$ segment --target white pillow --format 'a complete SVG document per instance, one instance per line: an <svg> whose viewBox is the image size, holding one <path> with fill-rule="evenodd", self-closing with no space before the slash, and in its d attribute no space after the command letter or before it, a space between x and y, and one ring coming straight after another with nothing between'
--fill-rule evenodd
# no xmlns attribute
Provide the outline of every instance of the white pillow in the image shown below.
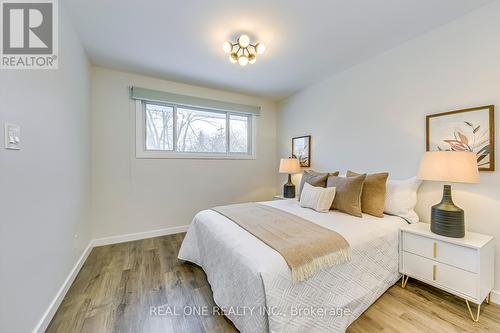
<svg viewBox="0 0 500 333"><path fill-rule="evenodd" d="M417 191L423 181L413 177L406 180L393 180L389 179L386 184L386 196L384 212L390 215L395 215L401 217L410 223L415 223L419 221L419 218L414 209L417 203Z"/></svg>
<svg viewBox="0 0 500 333"><path fill-rule="evenodd" d="M327 212L329 211L335 196L336 191L335 187L326 188L320 187L315 187L307 183L304 183L304 187L301 193L300 198L300 203L301 207L307 208L311 208L319 212Z"/></svg>

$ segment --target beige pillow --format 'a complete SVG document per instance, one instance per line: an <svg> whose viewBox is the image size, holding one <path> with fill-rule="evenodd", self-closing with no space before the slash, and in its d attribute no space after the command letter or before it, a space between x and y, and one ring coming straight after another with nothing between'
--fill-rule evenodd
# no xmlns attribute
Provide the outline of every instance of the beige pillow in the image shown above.
<svg viewBox="0 0 500 333"><path fill-rule="evenodd" d="M362 217L361 201L361 197L363 186L366 176L365 174L359 176L347 177L329 176L327 179L327 187L336 187L336 193L332 204L331 209L335 209L357 217Z"/></svg>
<svg viewBox="0 0 500 333"><path fill-rule="evenodd" d="M336 189L334 187L328 188L319 187L315 187L305 182L303 190L300 197L300 207L315 209L313 210L324 213L329 211L335 196Z"/></svg>
<svg viewBox="0 0 500 333"><path fill-rule="evenodd" d="M362 212L378 217L384 217L384 209L386 194L386 184L389 174L386 172L383 173L369 174L367 175L363 186L361 198L361 202ZM359 176L360 174L347 170L347 177Z"/></svg>
<svg viewBox="0 0 500 333"><path fill-rule="evenodd" d="M302 177L300 186L299 199L305 183L307 183L313 186L318 187L326 187L326 185L327 179L329 175L336 176L340 173L338 171L333 173L322 173L311 170L305 170L302 175Z"/></svg>

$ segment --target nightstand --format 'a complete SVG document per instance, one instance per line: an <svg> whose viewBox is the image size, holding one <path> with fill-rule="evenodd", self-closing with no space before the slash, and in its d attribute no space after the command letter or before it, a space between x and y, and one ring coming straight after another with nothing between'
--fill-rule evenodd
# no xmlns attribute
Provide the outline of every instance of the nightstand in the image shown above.
<svg viewBox="0 0 500 333"><path fill-rule="evenodd" d="M464 238L451 238L438 235L431 232L429 223L417 223L400 228L399 241L399 271L403 274L401 287L405 288L409 277L411 277L465 299L468 310L472 320L477 322L479 318L481 305L485 299L488 304L494 283L494 246L493 237L475 233L467 232ZM474 317L469 302L477 303L477 313Z"/></svg>
<svg viewBox="0 0 500 333"><path fill-rule="evenodd" d="M275 200L288 200L297 199L297 197L293 198L286 198L282 195L275 195L272 200L274 201Z"/></svg>

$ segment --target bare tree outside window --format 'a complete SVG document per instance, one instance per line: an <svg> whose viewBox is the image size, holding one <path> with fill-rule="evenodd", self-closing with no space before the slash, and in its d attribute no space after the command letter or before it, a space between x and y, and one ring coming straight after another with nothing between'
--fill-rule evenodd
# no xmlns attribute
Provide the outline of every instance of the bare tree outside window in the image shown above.
<svg viewBox="0 0 500 333"><path fill-rule="evenodd" d="M230 124L230 152L239 153L248 153L248 127L249 117L245 115L241 116L232 114L229 116Z"/></svg>
<svg viewBox="0 0 500 333"><path fill-rule="evenodd" d="M252 116L245 114L234 114L229 112L208 110L183 106L155 104L150 102L145 102L145 137L146 141L145 148L150 151L171 151L185 153L246 154L251 154L249 140L251 129Z"/></svg>
<svg viewBox="0 0 500 333"><path fill-rule="evenodd" d="M221 153L226 153L226 113L207 112L181 108L177 108L177 150L183 152L199 152L206 153L210 152Z"/></svg>
<svg viewBox="0 0 500 333"><path fill-rule="evenodd" d="M146 111L146 150L173 150L173 107L153 104L146 104L145 113Z"/></svg>

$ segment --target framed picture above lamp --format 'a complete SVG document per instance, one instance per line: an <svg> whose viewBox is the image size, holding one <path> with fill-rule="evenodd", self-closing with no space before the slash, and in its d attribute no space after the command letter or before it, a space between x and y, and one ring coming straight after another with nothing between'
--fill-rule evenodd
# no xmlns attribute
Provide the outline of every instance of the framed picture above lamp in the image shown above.
<svg viewBox="0 0 500 333"><path fill-rule="evenodd" d="M311 136L310 135L297 137L292 138L292 157L298 159L301 167L310 167L311 143Z"/></svg>
<svg viewBox="0 0 500 333"><path fill-rule="evenodd" d="M475 153L477 157L477 161L480 171L495 171L494 105L484 106L429 115L426 118L426 151L467 151Z"/></svg>

